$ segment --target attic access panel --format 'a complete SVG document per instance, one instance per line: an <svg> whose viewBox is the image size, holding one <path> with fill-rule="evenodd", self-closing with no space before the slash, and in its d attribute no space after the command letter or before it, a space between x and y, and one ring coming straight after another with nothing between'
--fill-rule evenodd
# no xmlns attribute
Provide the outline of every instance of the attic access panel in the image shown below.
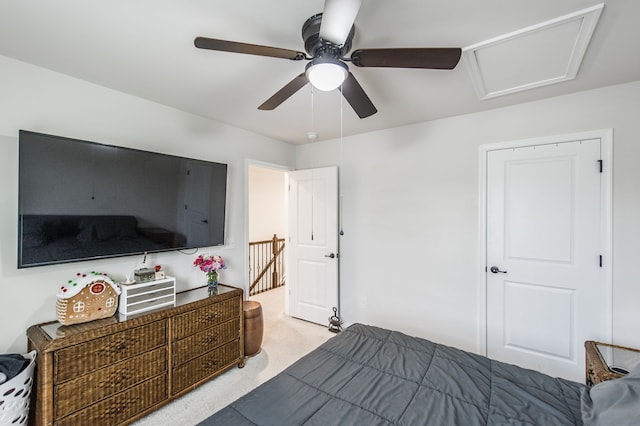
<svg viewBox="0 0 640 426"><path fill-rule="evenodd" d="M463 54L475 88L480 99L486 99L570 80L575 78L603 8L604 3L535 25L464 48Z"/></svg>

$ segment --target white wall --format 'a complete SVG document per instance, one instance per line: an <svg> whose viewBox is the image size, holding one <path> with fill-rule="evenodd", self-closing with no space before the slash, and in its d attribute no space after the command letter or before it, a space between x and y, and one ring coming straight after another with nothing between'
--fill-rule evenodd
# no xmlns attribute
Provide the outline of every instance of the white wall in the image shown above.
<svg viewBox="0 0 640 426"><path fill-rule="evenodd" d="M637 325L640 321L640 288L637 259L640 248L640 192L636 186L640 179L640 81L492 111L445 119L345 138L341 177L343 185L343 235L341 239L342 317L349 322L361 321L397 329L471 350L478 350L479 283L478 244L479 145L489 143L609 128L614 128L614 342L640 347ZM55 319L55 294L59 285L77 271L100 269L120 280L140 259L132 257L17 270L17 134L19 128L221 162L229 163L227 245L209 251L225 256L230 267L221 274L224 282L245 285L244 252L245 189L244 159L305 168L340 164L340 141L327 141L294 148L287 144L0 56L0 281L1 301L0 314L0 353L26 350L25 329L32 324ZM170 274L177 276L181 289L199 285L204 277L190 266L194 256L177 253L153 254L151 262L165 264Z"/></svg>
<svg viewBox="0 0 640 426"><path fill-rule="evenodd" d="M279 238L284 238L286 229L285 194L285 171L255 166L249 166L249 237L250 241L262 241L272 239L275 233Z"/></svg>
<svg viewBox="0 0 640 426"><path fill-rule="evenodd" d="M516 106L349 137L343 140L342 179L344 235L341 239L341 306L343 319L348 322L363 322L393 328L474 351L480 348L479 315L481 305L479 275L484 266L479 264L479 146L484 144L610 128L614 128L613 217L614 234L613 253L613 338L615 343L640 347L640 275L637 268L640 251L640 166L640 81ZM296 165L298 169L340 164L340 142L335 140L298 146Z"/></svg>
<svg viewBox="0 0 640 426"><path fill-rule="evenodd" d="M55 295L60 285L79 271L101 270L120 280L142 259L130 257L17 270L17 130L22 129L135 148L227 163L229 167L227 207L227 225L226 246L205 250L225 257L229 268L221 273L222 281L241 286L246 286L245 233L246 216L244 162L248 159L290 166L294 165L295 151L291 145L176 110L148 101L0 56L0 187L2 196L0 206L0 315L0 353L26 351L25 331L30 325L55 319ZM171 252L151 255L151 262L165 264L168 274L177 276L179 290L204 284L204 275L191 266L195 255Z"/></svg>

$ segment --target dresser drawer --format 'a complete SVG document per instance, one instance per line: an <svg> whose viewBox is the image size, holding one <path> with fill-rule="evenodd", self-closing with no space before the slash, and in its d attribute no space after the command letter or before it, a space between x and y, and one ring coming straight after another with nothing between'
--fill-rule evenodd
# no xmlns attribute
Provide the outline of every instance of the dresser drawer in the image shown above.
<svg viewBox="0 0 640 426"><path fill-rule="evenodd" d="M60 426L83 425L114 425L119 424L142 412L167 398L167 375L162 375L145 382L119 394L90 406L83 410L69 416L56 420L55 425Z"/></svg>
<svg viewBox="0 0 640 426"><path fill-rule="evenodd" d="M62 349L55 352L55 361L54 380L55 384L60 384L65 381L116 363L166 344L166 321L158 321L139 327L116 333Z"/></svg>
<svg viewBox="0 0 640 426"><path fill-rule="evenodd" d="M174 394L211 376L228 366L237 362L239 358L239 338L193 360L173 369L173 380L172 393Z"/></svg>
<svg viewBox="0 0 640 426"><path fill-rule="evenodd" d="M66 382L55 387L56 396L55 405L55 418L61 418L105 398L127 389L135 385L167 371L167 357L166 348L162 347L155 350L135 357L131 359ZM82 398L77 397L82 394Z"/></svg>
<svg viewBox="0 0 640 426"><path fill-rule="evenodd" d="M208 328L234 318L239 318L241 313L240 307L241 305L239 296L228 299L176 316L172 321L172 335L175 340L181 339Z"/></svg>
<svg viewBox="0 0 640 426"><path fill-rule="evenodd" d="M215 348L233 340L238 338L240 323L239 317L235 319L213 327L173 343L173 365L176 366L210 351Z"/></svg>

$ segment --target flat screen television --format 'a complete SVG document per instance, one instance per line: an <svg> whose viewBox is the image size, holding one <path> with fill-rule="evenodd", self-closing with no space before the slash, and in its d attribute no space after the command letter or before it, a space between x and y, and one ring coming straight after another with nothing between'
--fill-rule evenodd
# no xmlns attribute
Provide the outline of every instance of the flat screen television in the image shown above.
<svg viewBox="0 0 640 426"><path fill-rule="evenodd" d="M18 267L22 268L128 255L213 246L224 244L227 168L225 164L139 150L21 130L19 134L19 183Z"/></svg>

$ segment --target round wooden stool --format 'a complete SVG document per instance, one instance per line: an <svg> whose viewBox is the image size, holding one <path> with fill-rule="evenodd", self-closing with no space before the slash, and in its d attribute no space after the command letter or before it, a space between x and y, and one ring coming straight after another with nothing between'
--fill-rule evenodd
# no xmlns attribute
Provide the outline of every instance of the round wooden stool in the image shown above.
<svg viewBox="0 0 640 426"><path fill-rule="evenodd" d="M250 357L256 355L260 352L263 338L263 317L261 304L259 302L250 300L248 301L243 301L244 325L244 352L245 356Z"/></svg>

